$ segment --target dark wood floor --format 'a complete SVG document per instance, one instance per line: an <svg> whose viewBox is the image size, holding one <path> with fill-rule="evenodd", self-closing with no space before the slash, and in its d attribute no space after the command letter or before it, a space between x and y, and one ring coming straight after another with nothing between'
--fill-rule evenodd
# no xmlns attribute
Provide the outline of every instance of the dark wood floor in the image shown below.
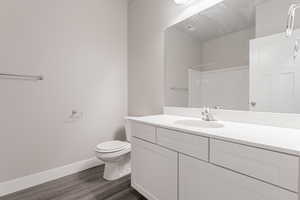
<svg viewBox="0 0 300 200"><path fill-rule="evenodd" d="M4 197L0 197L0 200L147 200L130 187L130 178L129 176L122 178L119 180L110 182L103 179L102 176L104 169L102 165L101 167L97 167L72 175L34 187L29 189L12 194Z"/></svg>

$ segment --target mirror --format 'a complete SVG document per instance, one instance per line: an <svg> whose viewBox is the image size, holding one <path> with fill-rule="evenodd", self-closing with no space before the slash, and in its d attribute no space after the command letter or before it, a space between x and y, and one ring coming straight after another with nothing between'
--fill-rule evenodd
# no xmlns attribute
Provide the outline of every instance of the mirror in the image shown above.
<svg viewBox="0 0 300 200"><path fill-rule="evenodd" d="M267 112L300 113L300 107L297 103L300 99L300 78L296 79L300 69L295 49L296 36L286 38L284 25L281 32L270 35L260 35L257 26L262 27L262 20L266 20L261 11L257 13L258 6L265 9L270 1L280 1L278 0L225 0L220 3L187 19L172 26L165 30L165 105L179 107L207 107L234 110L247 110ZM300 32L296 31L295 35L300 36Z"/></svg>

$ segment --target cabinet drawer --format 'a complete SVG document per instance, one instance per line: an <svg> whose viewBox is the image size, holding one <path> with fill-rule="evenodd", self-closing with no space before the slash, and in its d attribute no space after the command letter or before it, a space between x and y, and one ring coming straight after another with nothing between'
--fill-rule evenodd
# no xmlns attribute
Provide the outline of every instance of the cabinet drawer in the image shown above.
<svg viewBox="0 0 300 200"><path fill-rule="evenodd" d="M208 146L209 141L208 138L183 133L166 129L158 128L157 131L157 144L161 145L179 152L198 158L203 160L208 161L208 157L209 155L208 151L209 147Z"/></svg>
<svg viewBox="0 0 300 200"><path fill-rule="evenodd" d="M216 166L184 155L180 155L179 160L179 200L254 200L298 200L298 194L257 180Z"/></svg>
<svg viewBox="0 0 300 200"><path fill-rule="evenodd" d="M299 164L299 158L294 156L279 153L261 149L218 140L211 140L210 150L211 158L211 162L220 166L222 166L247 175L264 181L273 184L293 191L298 192Z"/></svg>
<svg viewBox="0 0 300 200"><path fill-rule="evenodd" d="M156 141L156 128L152 126L141 123L131 121L131 132L132 136L149 141L155 143Z"/></svg>

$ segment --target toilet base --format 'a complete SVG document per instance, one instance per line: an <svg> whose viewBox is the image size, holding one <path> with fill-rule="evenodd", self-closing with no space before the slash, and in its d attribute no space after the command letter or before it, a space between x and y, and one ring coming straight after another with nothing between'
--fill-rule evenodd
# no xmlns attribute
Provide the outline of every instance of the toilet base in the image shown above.
<svg viewBox="0 0 300 200"><path fill-rule="evenodd" d="M113 161L109 161L105 162L105 166L103 178L106 180L111 181L119 179L131 173L130 154L122 156L121 157Z"/></svg>

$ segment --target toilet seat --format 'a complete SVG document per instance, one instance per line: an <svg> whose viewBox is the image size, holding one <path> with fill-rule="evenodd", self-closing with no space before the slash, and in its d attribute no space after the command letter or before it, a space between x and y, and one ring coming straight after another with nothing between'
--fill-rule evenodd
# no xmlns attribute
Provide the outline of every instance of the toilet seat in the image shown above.
<svg viewBox="0 0 300 200"><path fill-rule="evenodd" d="M100 151L96 149L96 156L100 159L106 161L116 161L122 157L123 156L131 152L131 144L129 143L127 143L127 147L126 145L123 149L117 151L107 152L100 152Z"/></svg>
<svg viewBox="0 0 300 200"><path fill-rule="evenodd" d="M122 156L131 152L131 145L127 148L119 151L107 153L106 151L106 153L100 152L96 152L97 157L98 157L105 160L116 160L120 158Z"/></svg>
<svg viewBox="0 0 300 200"><path fill-rule="evenodd" d="M96 146L96 152L103 153L109 153L118 152L123 150L127 150L130 149L131 146L130 143L116 140L117 141L111 141L102 143Z"/></svg>

